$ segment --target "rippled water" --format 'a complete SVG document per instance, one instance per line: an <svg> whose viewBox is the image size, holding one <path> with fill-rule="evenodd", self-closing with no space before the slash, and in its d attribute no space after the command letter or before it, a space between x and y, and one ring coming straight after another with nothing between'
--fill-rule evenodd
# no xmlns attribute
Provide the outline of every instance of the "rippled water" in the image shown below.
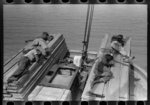
<svg viewBox="0 0 150 105"><path fill-rule="evenodd" d="M28 39L32 39L36 36L38 36L44 31L51 33L63 33L67 43L69 49L82 49L82 43L84 33L86 17L87 5L5 5L4 8L4 61L5 61L15 54L20 49L25 45L24 41ZM122 34L126 36L132 36L132 55L136 56L135 62L141 67L147 70L147 5L95 5L93 21L92 25L90 41L89 46L89 50L97 51L99 47L101 42L101 38L107 33L110 35L117 34Z"/></svg>

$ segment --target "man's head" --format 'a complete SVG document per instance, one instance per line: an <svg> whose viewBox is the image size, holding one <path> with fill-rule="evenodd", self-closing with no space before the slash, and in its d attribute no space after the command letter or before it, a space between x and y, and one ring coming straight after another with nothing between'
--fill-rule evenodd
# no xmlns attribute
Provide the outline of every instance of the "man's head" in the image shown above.
<svg viewBox="0 0 150 105"><path fill-rule="evenodd" d="M48 37L48 41L52 41L54 38L55 37L51 35Z"/></svg>
<svg viewBox="0 0 150 105"><path fill-rule="evenodd" d="M123 35L121 34L120 33L117 37L119 38L117 39L123 39Z"/></svg>
<svg viewBox="0 0 150 105"><path fill-rule="evenodd" d="M118 42L121 43L122 46L124 46L124 38L122 34L120 34L116 37L118 38Z"/></svg>
<svg viewBox="0 0 150 105"><path fill-rule="evenodd" d="M113 56L110 54L106 54L105 57L107 62L109 62L113 60Z"/></svg>
<svg viewBox="0 0 150 105"><path fill-rule="evenodd" d="M108 64L109 66L109 62L113 60L113 56L110 54L106 54L103 56L102 63L107 66Z"/></svg>
<svg viewBox="0 0 150 105"><path fill-rule="evenodd" d="M48 40L49 34L47 32L43 32L41 37L43 38L41 39Z"/></svg>
<svg viewBox="0 0 150 105"><path fill-rule="evenodd" d="M42 53L38 47L36 49L37 55L40 55Z"/></svg>

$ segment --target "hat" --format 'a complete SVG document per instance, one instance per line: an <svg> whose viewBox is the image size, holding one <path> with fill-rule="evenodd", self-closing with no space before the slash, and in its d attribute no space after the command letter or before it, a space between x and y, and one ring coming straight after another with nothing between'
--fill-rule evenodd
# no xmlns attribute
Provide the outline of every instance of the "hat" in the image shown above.
<svg viewBox="0 0 150 105"><path fill-rule="evenodd" d="M49 36L48 32L43 32L42 36L44 33L44 35Z"/></svg>
<svg viewBox="0 0 150 105"><path fill-rule="evenodd" d="M119 34L117 35L118 39L123 39L123 35L121 34Z"/></svg>
<svg viewBox="0 0 150 105"><path fill-rule="evenodd" d="M107 61L109 61L113 60L113 56L110 54L105 54L105 57Z"/></svg>
<svg viewBox="0 0 150 105"><path fill-rule="evenodd" d="M41 38L44 38L42 39L47 40L49 35L47 32L43 32L41 36Z"/></svg>
<svg viewBox="0 0 150 105"><path fill-rule="evenodd" d="M48 38L49 42L50 41L54 39L54 36L50 35Z"/></svg>

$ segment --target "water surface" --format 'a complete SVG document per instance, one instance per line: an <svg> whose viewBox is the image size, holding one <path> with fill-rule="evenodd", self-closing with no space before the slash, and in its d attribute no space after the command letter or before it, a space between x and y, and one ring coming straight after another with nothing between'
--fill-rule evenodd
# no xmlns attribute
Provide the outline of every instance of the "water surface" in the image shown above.
<svg viewBox="0 0 150 105"><path fill-rule="evenodd" d="M35 37L40 35L44 31L51 33L62 33L66 39L67 45L70 49L82 50L82 42L84 34L85 24L86 19L87 5L42 5L4 5L4 62L16 53L20 49L25 45L24 41L29 39L33 39ZM101 40L106 33L110 35L119 34L123 34L123 35L132 37L131 48L132 46L132 55L136 56L135 62L141 67L147 70L147 5L95 5L93 21L92 25L90 41L89 46L89 50L98 51L99 45L100 47Z"/></svg>

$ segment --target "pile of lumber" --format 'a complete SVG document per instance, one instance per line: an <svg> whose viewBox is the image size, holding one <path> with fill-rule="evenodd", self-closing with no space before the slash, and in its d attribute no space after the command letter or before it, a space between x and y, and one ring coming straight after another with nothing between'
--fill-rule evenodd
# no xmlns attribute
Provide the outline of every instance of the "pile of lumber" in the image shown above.
<svg viewBox="0 0 150 105"><path fill-rule="evenodd" d="M4 100L26 100L28 95L29 95L36 86L40 82L55 63L58 62L59 59L63 59L66 54L68 50L63 35L59 34L55 35L54 34L54 38L48 45L50 49L51 47L51 53L48 59L41 59L41 62L35 63L34 63L28 68L29 72L23 75L19 80L15 81L12 83L7 83L7 79L14 73L17 68L17 62L20 56L20 54L19 54L11 59L14 59L8 62L8 63L4 65L4 83L3 92ZM13 64L10 64L11 63Z"/></svg>

